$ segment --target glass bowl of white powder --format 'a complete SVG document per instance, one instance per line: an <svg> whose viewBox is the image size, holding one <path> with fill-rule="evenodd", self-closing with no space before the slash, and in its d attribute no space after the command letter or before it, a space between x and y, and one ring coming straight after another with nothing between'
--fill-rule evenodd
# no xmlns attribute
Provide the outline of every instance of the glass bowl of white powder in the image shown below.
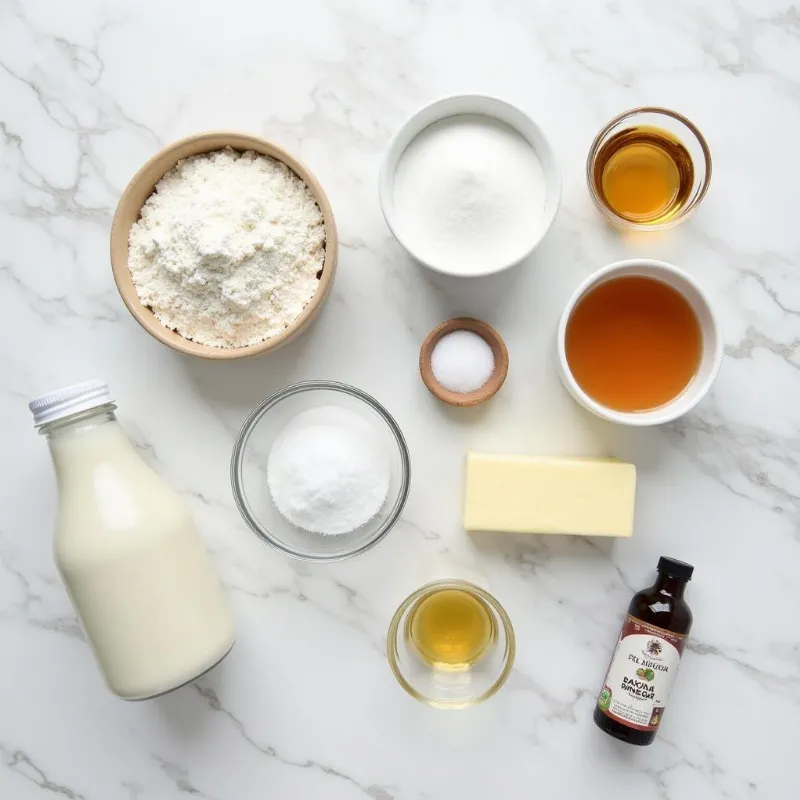
<svg viewBox="0 0 800 800"><path fill-rule="evenodd" d="M390 413L372 397L355 387L333 381L309 381L291 385L273 394L256 407L244 423L235 443L231 463L231 478L235 502L248 525L266 544L287 555L306 561L337 561L363 553L385 537L399 518L410 488L410 458L403 434Z"/></svg>

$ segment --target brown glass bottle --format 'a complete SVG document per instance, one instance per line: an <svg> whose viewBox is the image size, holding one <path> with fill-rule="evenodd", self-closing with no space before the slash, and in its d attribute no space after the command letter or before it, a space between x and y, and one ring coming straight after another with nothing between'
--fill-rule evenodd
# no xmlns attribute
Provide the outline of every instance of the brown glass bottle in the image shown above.
<svg viewBox="0 0 800 800"><path fill-rule="evenodd" d="M658 562L658 577L654 585L635 594L631 602L594 711L594 722L606 733L625 742L636 745L649 745L655 738L692 623L692 614L683 597L687 582L691 579L694 567L682 561L663 557Z"/></svg>

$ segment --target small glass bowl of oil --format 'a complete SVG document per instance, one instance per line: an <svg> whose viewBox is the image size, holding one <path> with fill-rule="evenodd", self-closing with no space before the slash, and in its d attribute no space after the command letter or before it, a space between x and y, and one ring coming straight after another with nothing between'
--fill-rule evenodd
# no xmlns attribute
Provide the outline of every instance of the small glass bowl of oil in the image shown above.
<svg viewBox="0 0 800 800"><path fill-rule="evenodd" d="M478 704L495 694L505 682L513 666L516 648L514 631L507 613L496 599L486 591L466 581L453 579L433 582L422 587L405 599L396 612L389 627L387 642L387 654L392 671L402 687L415 698L434 707L444 709L462 709Z"/></svg>
<svg viewBox="0 0 800 800"><path fill-rule="evenodd" d="M703 135L693 123L679 113L659 107L643 107L627 111L612 119L597 135L590 149L587 161L587 183L593 200L600 211L614 225L627 230L661 230L675 225L684 220L701 202L710 184L712 166L710 150Z"/></svg>

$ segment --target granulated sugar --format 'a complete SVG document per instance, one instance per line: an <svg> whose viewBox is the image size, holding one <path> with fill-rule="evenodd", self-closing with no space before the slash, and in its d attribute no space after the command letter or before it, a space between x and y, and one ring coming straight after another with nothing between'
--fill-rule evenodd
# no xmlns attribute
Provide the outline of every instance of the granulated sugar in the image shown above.
<svg viewBox="0 0 800 800"><path fill-rule="evenodd" d="M400 158L394 177L393 200L399 234L411 252L426 263L455 274L476 274L496 264L509 264L525 255L538 235L539 221L544 214L546 191L544 172L536 152L513 128L501 122L479 115L459 115L436 122L421 132L408 146Z"/></svg>

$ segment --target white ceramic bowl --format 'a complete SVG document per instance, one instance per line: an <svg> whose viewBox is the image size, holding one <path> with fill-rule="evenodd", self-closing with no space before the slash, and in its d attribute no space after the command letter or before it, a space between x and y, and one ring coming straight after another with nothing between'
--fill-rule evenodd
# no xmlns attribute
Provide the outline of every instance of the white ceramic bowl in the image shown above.
<svg viewBox="0 0 800 800"><path fill-rule="evenodd" d="M558 368L562 383L579 404L596 415L609 421L632 426L651 426L669 422L685 414L697 405L709 391L720 369L723 353L723 344L716 319L708 300L698 284L687 273L668 263L649 259L633 259L613 263L592 274L574 292L562 313L557 334ZM587 395L574 378L568 364L565 343L567 324L577 303L588 291L604 281L627 275L635 275L660 280L679 292L690 304L700 322L703 344L700 366L695 376L681 394L665 405L645 412L619 412L602 405Z"/></svg>
<svg viewBox="0 0 800 800"><path fill-rule="evenodd" d="M405 122L392 139L381 165L379 179L379 194L382 211L388 226L399 243L419 262L432 270L449 275L476 277L497 273L517 264L532 252L551 228L560 203L561 193L561 178L554 152L541 128L519 108L507 102L491 97L479 95L460 95L445 98L424 107ZM447 265L434 263L422 257L403 237L398 228L393 198L395 173L399 162L408 145L428 126L443 119L467 114L485 116L509 125L532 147L540 161L544 172L546 190L544 211L538 220L533 221L526 246L510 260L487 265L485 269L466 273L457 271Z"/></svg>

